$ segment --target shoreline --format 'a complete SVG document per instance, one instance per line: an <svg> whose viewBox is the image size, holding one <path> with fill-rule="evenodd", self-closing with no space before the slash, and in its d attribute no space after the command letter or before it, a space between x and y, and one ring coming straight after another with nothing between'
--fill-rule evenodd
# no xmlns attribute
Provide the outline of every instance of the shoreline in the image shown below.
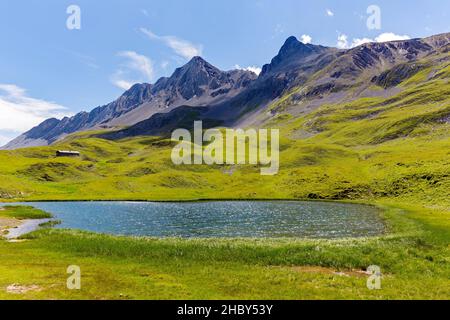
<svg viewBox="0 0 450 320"><path fill-rule="evenodd" d="M7 238L5 237L9 234L10 230L19 227L21 224L22 226L22 221L18 219L14 218L0 217L0 238Z"/></svg>
<svg viewBox="0 0 450 320"><path fill-rule="evenodd" d="M236 202L243 201L254 202L275 201L280 202L284 201L299 202L304 202L343 203L358 204L379 207L378 203L370 203L366 200L336 199L310 199L306 198L302 199L286 198L254 198L250 199L240 198L198 198L194 199L124 199L71 199L63 200L59 199L55 200L48 199L42 200L24 200L14 199L8 200L0 199L0 204L27 203L32 203L34 202L39 203L58 202L62 203L67 202L139 202L146 203L144 202L152 203L184 203L207 202ZM373 200L377 202L377 199Z"/></svg>
<svg viewBox="0 0 450 320"><path fill-rule="evenodd" d="M3 238L7 240L14 240L24 235L35 231L39 229L41 224L51 221L51 219L27 219L21 220L14 218L6 218L0 217L0 238Z"/></svg>
<svg viewBox="0 0 450 320"><path fill-rule="evenodd" d="M178 201L143 201L121 200L108 201L100 200L78 201L67 200L59 201L52 201L48 200L44 201L36 201L18 202L13 204L20 205L37 203L34 205L38 206L38 203L80 203L92 203L96 202L113 203L171 203L179 204L188 203L221 202L272 202L311 203L319 204L321 203L332 204L332 203L352 206L353 205L366 206L364 207L376 209L376 214L383 225L383 231L373 235L350 236L334 238L320 237L316 238L311 236L311 238L298 236L286 237L290 239L303 240L315 240L319 239L332 241L334 240L372 238L385 236L390 234L392 227L389 221L386 217L387 208L381 204L352 201L326 201L314 200L316 201L275 199L270 200L264 199L252 200L237 199L227 200L219 199L221 200L201 199L202 200ZM22 232L18 235L16 237L39 230L39 223L33 227L35 228L26 229L26 232ZM236 239L241 237L229 236L223 237L211 237L215 239ZM147 238L147 235L129 235L125 237ZM264 237L267 239L280 239L277 237ZM255 237L248 236L243 239L254 239ZM172 238L170 237L154 237L159 239ZM42 224L52 219L48 219L45 221L41 221ZM119 234L111 233L111 235L122 236ZM205 239L202 237L192 237L198 239ZM105 234L101 232L92 232L98 234ZM76 230L72 228L68 228L71 230ZM0 202L0 209L2 205ZM24 228L21 225L20 228Z"/></svg>
<svg viewBox="0 0 450 320"><path fill-rule="evenodd" d="M3 263L14 275L24 273L32 275L33 283L41 286L43 293L25 293L22 298L33 298L40 294L45 298L72 299L91 297L85 290L78 296L73 296L73 292L57 290L52 275L62 272L61 265L71 265L75 261L84 267L84 272L91 275L90 288L97 299L118 298L136 299L143 295L148 299L166 297L172 299L181 299L185 297L206 298L194 291L184 292L173 284L188 285L194 289L204 291L204 283L212 283L216 289L207 298L227 297L227 292L222 289L224 277L236 283L234 298L248 298L248 287L240 283L244 277L256 284L251 298L269 298L308 299L311 292L320 297L377 298L445 298L443 292L446 275L444 266L437 261L425 260L412 249L421 249L425 243L433 250L426 255L439 258L445 248L444 235L437 229L420 221L426 214L398 208L386 205L387 210L383 212L393 228L389 234L371 238L349 238L336 240L308 239L212 239L142 238L94 233L68 229L44 230L18 246L0 241L0 253L7 252ZM369 264L381 265L389 291L368 291L363 278L355 277L347 270L365 270ZM410 272L422 266L425 262L427 268L435 267L436 287L441 290L429 291L429 277L420 272ZM163 292L149 288L148 276L164 274L159 279L171 289ZM32 265L31 269L27 266L16 267L18 259L39 259L42 263ZM329 285L330 276L338 286L324 292L322 287ZM126 279L125 284L105 281L105 273L111 279ZM286 290L280 293L280 287L271 282L272 276L279 280ZM336 274L322 273L331 266ZM310 283L313 278L313 283L304 290L297 290ZM180 273L180 267L191 271ZM10 297L0 291L0 296ZM192 281L193 274L198 281ZM130 262L134 267L130 269Z"/></svg>

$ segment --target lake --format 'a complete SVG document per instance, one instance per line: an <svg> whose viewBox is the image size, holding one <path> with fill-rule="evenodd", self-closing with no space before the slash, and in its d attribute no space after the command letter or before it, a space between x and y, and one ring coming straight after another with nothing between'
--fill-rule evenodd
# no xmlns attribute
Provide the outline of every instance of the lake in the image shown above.
<svg viewBox="0 0 450 320"><path fill-rule="evenodd" d="M385 226L379 215L379 210L371 206L353 204L326 202L279 201L226 201L157 203L159 202L105 202L35 202L27 204L51 213L63 223L56 228L69 228L118 235L160 237L206 238L248 237L261 238L278 238L282 237L295 238L325 238L329 239L349 237L361 237L379 235L384 232Z"/></svg>

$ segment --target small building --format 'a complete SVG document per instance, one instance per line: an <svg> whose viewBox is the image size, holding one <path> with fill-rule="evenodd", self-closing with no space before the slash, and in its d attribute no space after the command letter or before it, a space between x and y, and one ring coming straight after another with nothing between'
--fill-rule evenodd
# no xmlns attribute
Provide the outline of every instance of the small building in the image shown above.
<svg viewBox="0 0 450 320"><path fill-rule="evenodd" d="M67 151L59 150L57 151L56 152L56 156L59 157L79 157L80 155L81 154L77 151Z"/></svg>

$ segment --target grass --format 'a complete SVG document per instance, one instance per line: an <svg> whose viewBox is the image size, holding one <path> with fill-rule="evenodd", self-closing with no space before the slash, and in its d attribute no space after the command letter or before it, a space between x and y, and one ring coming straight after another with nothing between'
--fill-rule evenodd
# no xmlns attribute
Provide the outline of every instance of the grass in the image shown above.
<svg viewBox="0 0 450 320"><path fill-rule="evenodd" d="M196 239L192 240L172 239L141 239L94 234L80 231L47 229L35 232L25 237L31 241L16 243L0 242L2 261L0 265L0 289L16 283L25 286L37 286L40 291L30 291L22 295L9 294L0 290L0 298L7 299L234 299L447 299L450 293L449 268L448 228L435 226L426 214L419 210L399 208L388 206L384 214L390 225L391 233L385 236L365 239L322 240L256 239ZM366 288L367 275L355 272L374 264L380 266L383 273L382 289L371 291ZM64 286L68 275L64 272L69 265L81 266L83 288L79 291L70 291Z"/></svg>
<svg viewBox="0 0 450 320"><path fill-rule="evenodd" d="M447 64L440 69L425 68L400 84L401 92L389 97L358 98L345 103L327 104L299 117L292 116L288 110L302 107L291 102L295 89L270 107L278 113L268 125L281 129L280 173L273 177L261 176L257 166L174 166L170 160L172 142L156 137L141 137L112 141L97 138L98 132L82 133L70 136L56 145L0 152L0 199L5 201L60 200L183 200L210 199L297 199L354 201L381 205L390 227L389 234L381 237L330 241L250 239L209 240L147 239L124 238L67 230L44 229L27 236L29 241L14 243L0 241L0 298L49 299L141 299L145 298L200 299L327 299L448 299L450 295L450 122L450 94L449 69ZM382 290L370 291L365 287L367 277L353 271L363 270L372 264L380 266L383 273ZM68 291L65 286L67 265L80 265L82 272L82 291ZM19 295L8 294L3 289L14 283L29 286L36 285L42 289ZM53 155L59 149L81 151L81 158L57 158ZM339 276L338 270L348 274Z"/></svg>
<svg viewBox="0 0 450 320"><path fill-rule="evenodd" d="M2 206L3 210L0 210L0 218L2 217L9 218L13 218L21 220L28 219L42 219L51 218L52 216L51 214L39 209L29 206L12 206L8 205L6 206Z"/></svg>

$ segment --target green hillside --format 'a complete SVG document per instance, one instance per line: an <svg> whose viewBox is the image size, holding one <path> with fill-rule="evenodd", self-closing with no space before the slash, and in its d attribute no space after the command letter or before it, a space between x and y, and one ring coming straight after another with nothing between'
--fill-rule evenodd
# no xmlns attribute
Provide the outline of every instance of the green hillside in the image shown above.
<svg viewBox="0 0 450 320"><path fill-rule="evenodd" d="M358 98L341 104L326 104L306 115L294 118L289 110L284 111L278 107L290 99L289 95L277 102L278 113L261 127L281 129L280 173L275 176L261 176L257 166L174 166L169 158L174 142L159 137L142 137L113 141L96 138L97 132L75 134L52 146L22 149L11 151L0 151L0 195L3 200L69 200L106 199L155 200L234 199L313 199L374 201L383 200L413 204L448 210L450 206L449 194L450 186L450 101L449 66L442 66L439 72L433 72L433 78L428 80L431 69L423 70L399 85L401 92L389 97ZM55 158L55 151L59 149L78 150L83 155L79 158Z"/></svg>
<svg viewBox="0 0 450 320"><path fill-rule="evenodd" d="M450 66L425 67L404 79L396 88L397 92L388 96L354 97L343 103L327 103L300 115L295 115L295 94L305 88L297 88L267 108L274 116L261 122L261 127L281 129L280 172L274 176L261 176L259 166L193 166L174 166L170 157L175 142L159 137L139 137L114 141L97 138L100 132L88 132L72 135L52 146L0 151L0 196L2 201L63 200L184 200L207 199L294 199L354 201L379 205L389 228L389 234L372 238L335 240L239 239L190 240L170 239L139 239L101 235L71 230L40 230L25 237L28 241L16 243L0 241L0 289L20 283L27 291L19 296L0 290L0 298L53 299L372 299L448 299L450 292L449 274L450 198ZM67 266L75 262L83 267L83 290L71 292L65 288ZM383 270L383 289L373 291L367 290L364 269L375 263ZM81 158L56 158L55 152L62 149L80 151ZM371 92L384 91L381 87L370 84Z"/></svg>

